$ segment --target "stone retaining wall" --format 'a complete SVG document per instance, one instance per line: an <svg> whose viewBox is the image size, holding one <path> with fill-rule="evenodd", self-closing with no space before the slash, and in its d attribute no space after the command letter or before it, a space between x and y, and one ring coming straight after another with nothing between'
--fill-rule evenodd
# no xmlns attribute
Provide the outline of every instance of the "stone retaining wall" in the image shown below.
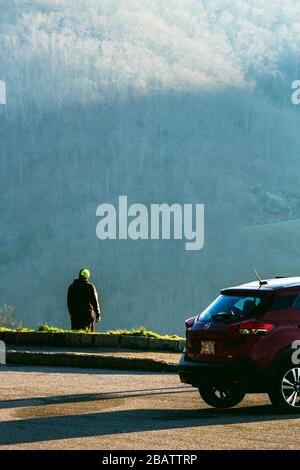
<svg viewBox="0 0 300 470"><path fill-rule="evenodd" d="M0 332L0 339L8 344L17 345L45 346L74 347L78 346L87 347L106 347L147 350L155 350L181 352L185 345L185 340L161 339L151 338L140 336L129 335L105 334L97 333L93 334L79 333L60 333L38 332Z"/></svg>

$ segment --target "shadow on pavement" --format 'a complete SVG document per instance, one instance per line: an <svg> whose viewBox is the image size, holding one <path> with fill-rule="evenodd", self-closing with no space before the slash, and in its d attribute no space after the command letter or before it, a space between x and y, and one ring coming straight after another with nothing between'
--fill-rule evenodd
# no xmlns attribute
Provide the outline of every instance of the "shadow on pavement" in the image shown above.
<svg viewBox="0 0 300 470"><path fill-rule="evenodd" d="M139 390L130 390L109 392L84 394L78 394L55 396L47 396L6 400L0 400L0 409L15 408L33 406L41 406L57 404L77 403L82 402L88 402L100 400L114 400L120 398L131 398L143 396L164 395L168 394L198 392L197 390L185 385L177 387L168 387L154 388Z"/></svg>
<svg viewBox="0 0 300 470"><path fill-rule="evenodd" d="M275 415L270 405L251 406L219 411L212 409L191 410L153 409L136 409L63 416L0 422L0 444L4 445L39 442L52 440L81 438L151 431L191 428L191 427L204 428L210 426L269 421L295 419L298 415Z"/></svg>

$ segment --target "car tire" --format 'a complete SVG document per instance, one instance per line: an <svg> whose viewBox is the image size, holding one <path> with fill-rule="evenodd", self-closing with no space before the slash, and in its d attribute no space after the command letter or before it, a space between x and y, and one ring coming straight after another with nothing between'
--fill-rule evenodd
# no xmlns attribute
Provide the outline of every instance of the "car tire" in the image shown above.
<svg viewBox="0 0 300 470"><path fill-rule="evenodd" d="M281 366L277 372L273 375L271 387L268 393L271 403L277 410L294 413L300 413L300 367L290 363L286 363L285 365Z"/></svg>
<svg viewBox="0 0 300 470"><path fill-rule="evenodd" d="M209 405L215 408L229 408L234 406L241 402L245 396L245 392L238 386L232 384L224 386L210 386L202 388L199 388L199 392L202 399Z"/></svg>

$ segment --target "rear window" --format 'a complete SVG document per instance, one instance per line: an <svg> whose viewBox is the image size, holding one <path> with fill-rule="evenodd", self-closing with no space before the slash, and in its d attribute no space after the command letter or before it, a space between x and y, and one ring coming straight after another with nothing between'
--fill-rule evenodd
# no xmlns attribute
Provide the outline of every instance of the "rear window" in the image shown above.
<svg viewBox="0 0 300 470"><path fill-rule="evenodd" d="M220 295L200 314L197 320L202 322L211 321L234 321L257 317L266 310L268 299L263 297L253 296L242 296Z"/></svg>

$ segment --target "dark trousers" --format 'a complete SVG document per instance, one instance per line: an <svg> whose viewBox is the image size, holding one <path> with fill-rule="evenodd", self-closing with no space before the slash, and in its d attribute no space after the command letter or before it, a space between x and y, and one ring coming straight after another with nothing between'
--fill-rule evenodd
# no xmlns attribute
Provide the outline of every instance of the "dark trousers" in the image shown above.
<svg viewBox="0 0 300 470"><path fill-rule="evenodd" d="M94 332L94 319L91 318L85 319L84 320L73 316L71 316L71 329L74 330L84 330L88 328L91 331L89 332Z"/></svg>

